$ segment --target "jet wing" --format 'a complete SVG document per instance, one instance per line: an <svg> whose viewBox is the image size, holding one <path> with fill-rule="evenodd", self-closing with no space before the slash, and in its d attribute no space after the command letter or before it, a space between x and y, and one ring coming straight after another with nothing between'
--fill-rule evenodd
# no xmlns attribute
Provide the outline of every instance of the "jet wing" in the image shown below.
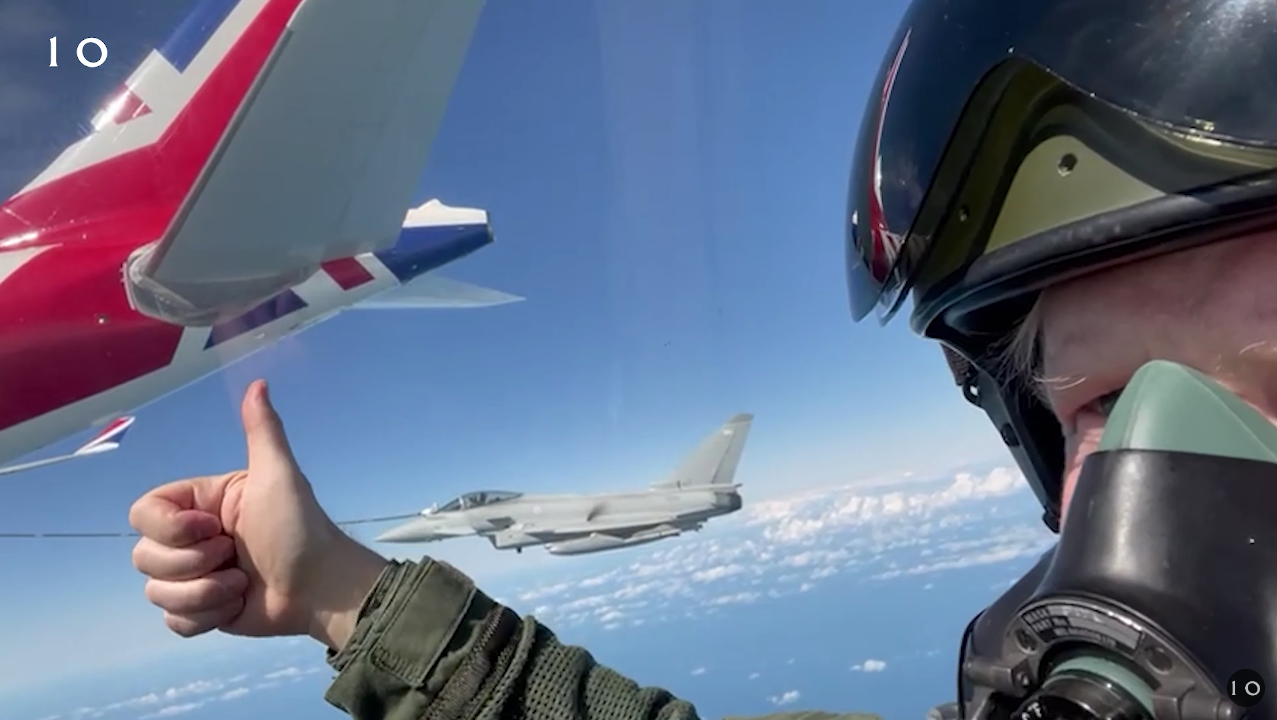
<svg viewBox="0 0 1277 720"><path fill-rule="evenodd" d="M351 309L379 310L410 309L472 308L493 306L522 301L523 297L453 280L434 274L421 276L405 285L387 291L356 305Z"/></svg>
<svg viewBox="0 0 1277 720"><path fill-rule="evenodd" d="M66 461L117 450L121 445L128 430L136 420L133 416L123 416L110 422L87 442L71 453L20 464L0 467L0 475L13 474Z"/></svg>
<svg viewBox="0 0 1277 720"><path fill-rule="evenodd" d="M483 4L482 0L307 0L295 9L279 37L253 36L251 26L237 42L274 42L274 48L260 68L245 68L257 76L244 97L223 99L239 106L162 238L129 260L130 297L141 312L183 325L204 325L242 311L311 276L324 261L390 248L399 236ZM242 0L239 7L265 4L264 16L279 0Z"/></svg>

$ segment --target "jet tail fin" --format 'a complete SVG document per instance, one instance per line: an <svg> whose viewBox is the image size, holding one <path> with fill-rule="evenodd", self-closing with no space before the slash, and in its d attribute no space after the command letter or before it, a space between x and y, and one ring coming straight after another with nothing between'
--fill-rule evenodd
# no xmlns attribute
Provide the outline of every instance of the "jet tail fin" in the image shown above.
<svg viewBox="0 0 1277 720"><path fill-rule="evenodd" d="M119 448L127 431L133 424L136 419L132 416L123 416L111 422L86 443L71 453L15 465L0 467L0 475L12 474L87 456L99 454L115 450Z"/></svg>
<svg viewBox="0 0 1277 720"><path fill-rule="evenodd" d="M702 441L700 445L664 480L653 484L652 488L658 490L669 490L715 486L734 486L733 481L754 417L751 413L734 415L724 425Z"/></svg>

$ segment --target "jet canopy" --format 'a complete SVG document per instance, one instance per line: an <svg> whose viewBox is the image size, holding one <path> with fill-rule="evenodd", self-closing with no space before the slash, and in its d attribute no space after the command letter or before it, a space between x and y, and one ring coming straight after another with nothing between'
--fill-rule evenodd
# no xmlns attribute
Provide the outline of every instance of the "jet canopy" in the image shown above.
<svg viewBox="0 0 1277 720"><path fill-rule="evenodd" d="M451 512L472 509L478 507L512 500L521 497L523 493L508 491L478 491L461 495L438 508L433 512Z"/></svg>

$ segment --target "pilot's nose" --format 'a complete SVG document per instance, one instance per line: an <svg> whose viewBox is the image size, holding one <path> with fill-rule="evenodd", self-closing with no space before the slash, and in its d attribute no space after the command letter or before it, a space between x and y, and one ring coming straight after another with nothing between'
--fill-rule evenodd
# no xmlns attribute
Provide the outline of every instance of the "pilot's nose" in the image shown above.
<svg viewBox="0 0 1277 720"><path fill-rule="evenodd" d="M376 541L389 543L400 542L425 542L437 539L434 529L435 523L429 518L422 517L411 520L393 528L376 537Z"/></svg>

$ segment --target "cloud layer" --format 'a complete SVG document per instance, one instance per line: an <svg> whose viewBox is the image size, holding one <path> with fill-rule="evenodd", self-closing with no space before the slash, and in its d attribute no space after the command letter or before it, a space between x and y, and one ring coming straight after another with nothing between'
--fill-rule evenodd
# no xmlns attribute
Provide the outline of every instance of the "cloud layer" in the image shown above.
<svg viewBox="0 0 1277 720"><path fill-rule="evenodd" d="M185 684L94 707L79 707L69 712L45 717L39 720L97 720L101 718L136 718L140 720L154 720L184 715L212 704L239 700L255 692L279 687L285 683L298 681L330 669L323 665L306 667L290 666L256 675L245 673L226 678L195 680Z"/></svg>
<svg viewBox="0 0 1277 720"><path fill-rule="evenodd" d="M1039 555L1054 542L1029 511L1033 499L1021 493L1026 487L1018 470L1001 466L983 474L957 473L946 480L926 482L911 479L887 486L848 486L750 505L737 516L712 522L713 531L660 544L624 563L594 575L571 577L556 574L555 580L514 590L504 601L559 628L593 624L608 629L690 618L740 604L754 603L810 591L825 581L853 576L870 582L954 570Z"/></svg>

